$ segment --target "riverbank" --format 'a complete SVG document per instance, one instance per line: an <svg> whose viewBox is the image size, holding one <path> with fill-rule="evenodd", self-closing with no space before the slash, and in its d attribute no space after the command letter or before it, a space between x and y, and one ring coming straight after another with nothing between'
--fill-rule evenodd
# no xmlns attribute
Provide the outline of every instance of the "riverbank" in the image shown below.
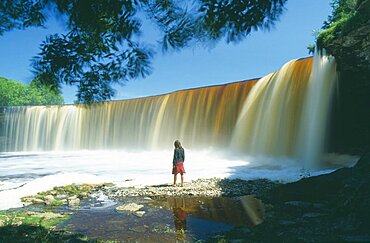
<svg viewBox="0 0 370 243"><path fill-rule="evenodd" d="M64 188L55 188L51 191L42 193L43 200L19 210L28 211L32 209L45 210L69 216L52 229L47 229L52 235L61 231L61 235L76 235L84 241L131 240L144 241L157 240L163 242L172 242L177 239L191 242L198 241L242 241L247 239L253 242L270 242L274 241L295 242L309 241L320 242L362 242L370 241L370 234L367 227L370 223L369 215L370 191L368 185L370 181L370 154L366 154L353 168L343 168L329 174L306 178L292 183L278 183L263 179L257 180L223 179L219 178L199 179L186 182L184 187L176 187L166 184L138 187L120 187L110 184L82 186L71 186ZM7 242L5 236L26 237L21 227L36 230L41 226L15 220L16 223L3 222L0 228L1 235L0 240ZM55 203L55 199L66 200L66 204ZM69 195L68 190L75 192ZM27 203L34 201L28 198ZM80 233L86 236L81 238ZM34 216L34 213L26 213ZM27 235L33 235L30 231ZM71 206L68 202L73 202Z"/></svg>
<svg viewBox="0 0 370 243"><path fill-rule="evenodd" d="M256 195L257 197L271 190L281 183L271 181L266 179L249 180L220 178L209 178L207 179L198 179L187 182L184 183L184 187L180 187L180 185L173 186L172 184L164 184L141 187L128 187L106 186L102 187L101 190L110 197L114 199L121 199L127 197L187 197L232 197L246 195Z"/></svg>

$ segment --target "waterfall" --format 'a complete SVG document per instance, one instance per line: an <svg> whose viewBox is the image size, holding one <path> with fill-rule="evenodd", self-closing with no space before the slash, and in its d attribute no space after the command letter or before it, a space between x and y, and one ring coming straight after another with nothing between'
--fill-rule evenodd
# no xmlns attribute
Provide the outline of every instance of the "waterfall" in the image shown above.
<svg viewBox="0 0 370 243"><path fill-rule="evenodd" d="M309 81L305 100L303 106L303 113L301 117L299 135L297 154L298 159L303 162L304 166L309 167L315 167L320 159L319 155L323 152L325 139L328 134L326 134L330 109L335 87L337 82L336 65L334 58L330 56L320 56L317 54L314 59L313 68Z"/></svg>
<svg viewBox="0 0 370 243"><path fill-rule="evenodd" d="M296 148L298 140L298 134L303 105L312 68L312 58L290 61L279 70L260 79L247 98L238 119L234 132L232 143L232 147L238 151L254 155L286 156L292 157Z"/></svg>
<svg viewBox="0 0 370 243"><path fill-rule="evenodd" d="M326 57L308 58L290 61L277 71L257 80L251 80L201 88L177 91L172 93L144 98L80 105L19 107L5 107L5 122L1 122L7 141L2 151L54 151L116 149L157 150L171 148L174 140L179 139L187 148L198 149L212 148L252 155L286 156L306 160L316 159L322 149L327 115L330 108L330 92L335 75L335 63ZM311 157L312 152L317 157Z"/></svg>
<svg viewBox="0 0 370 243"><path fill-rule="evenodd" d="M293 60L284 65L281 69L260 79L248 96L237 121L231 145L235 151L257 156L283 156L302 161L306 167L314 167L318 161L323 150L327 123L334 86L337 79L334 58L317 54L314 58L308 58L301 60Z"/></svg>
<svg viewBox="0 0 370 243"><path fill-rule="evenodd" d="M172 148L173 140L179 139L190 148L202 148L212 146L224 146L229 143L234 125L243 102L256 81L251 80L244 82L238 82L225 85L179 91L164 95L128 100L106 102L87 105L47 106L23 107L12 107L6 108L5 125L6 136L10 141L4 150L9 151L43 151L54 150L59 151L89 149L156 149Z"/></svg>

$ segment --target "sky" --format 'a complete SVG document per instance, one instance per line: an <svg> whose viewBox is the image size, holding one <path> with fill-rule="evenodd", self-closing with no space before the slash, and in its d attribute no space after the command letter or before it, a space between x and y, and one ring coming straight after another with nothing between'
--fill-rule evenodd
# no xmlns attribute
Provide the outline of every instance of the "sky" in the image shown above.
<svg viewBox="0 0 370 243"><path fill-rule="evenodd" d="M115 85L116 95L114 100L135 98L168 93L178 90L215 85L261 77L278 69L285 63L291 60L309 56L307 46L314 43L314 31L319 30L324 22L331 13L330 0L287 0L286 9L274 27L269 31L261 31L253 32L242 41L236 44L227 44L221 41L211 48L200 46L185 48L178 52L162 53L159 49L152 62L153 72L149 77L129 81L124 85ZM66 32L60 21L52 18L44 28L33 28L25 30L18 30L7 32L0 37L0 76L28 84L33 77L30 59L39 52L39 46L48 34ZM63 87L63 94L66 103L72 103L75 99L75 87ZM149 31L144 32L143 38L151 38L153 34Z"/></svg>

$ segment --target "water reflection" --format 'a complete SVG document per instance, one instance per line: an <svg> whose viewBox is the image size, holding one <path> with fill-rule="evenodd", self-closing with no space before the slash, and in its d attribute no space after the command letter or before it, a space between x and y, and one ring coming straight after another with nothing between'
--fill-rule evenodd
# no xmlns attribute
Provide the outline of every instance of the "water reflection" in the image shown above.
<svg viewBox="0 0 370 243"><path fill-rule="evenodd" d="M122 203L136 203L146 205L142 210L146 212L143 216L139 217L133 213L127 212L119 212L115 210L117 205L109 205L106 207L99 207L94 200L98 201L101 199L95 199L91 201L82 202L81 208L74 213L71 219L58 226L58 229L64 229L74 232L81 233L90 237L127 242L194 242L198 240L205 241L211 236L225 231L232 230L235 226L248 227L252 227L262 222L264 217L264 210L262 202L252 196L245 196L236 198L212 198L188 197L166 198L155 198L151 201L144 201L140 198L127 198Z"/></svg>
<svg viewBox="0 0 370 243"><path fill-rule="evenodd" d="M189 216L214 221L228 224L246 226L255 226L263 222L265 213L264 206L261 200L257 199L251 195L234 198L227 198L223 197L215 198L193 198L187 197L169 198L158 200L152 203L168 209L172 209L175 224L175 228L183 231L187 230L186 217Z"/></svg>
<svg viewBox="0 0 370 243"><path fill-rule="evenodd" d="M176 232L176 239L179 241L185 241L186 239L186 232L187 228L186 221L186 212L180 207L176 208L173 208L174 223Z"/></svg>

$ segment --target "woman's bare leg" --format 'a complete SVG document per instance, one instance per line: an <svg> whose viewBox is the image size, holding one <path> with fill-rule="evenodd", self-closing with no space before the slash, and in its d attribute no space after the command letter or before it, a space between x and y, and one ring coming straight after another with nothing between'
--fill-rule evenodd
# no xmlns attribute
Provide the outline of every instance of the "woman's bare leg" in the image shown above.
<svg viewBox="0 0 370 243"><path fill-rule="evenodd" d="M174 180L173 184L175 187L177 179L177 175L175 173L174 175Z"/></svg>
<svg viewBox="0 0 370 243"><path fill-rule="evenodd" d="M185 175L181 174L181 187L185 186L184 185L184 176Z"/></svg>

